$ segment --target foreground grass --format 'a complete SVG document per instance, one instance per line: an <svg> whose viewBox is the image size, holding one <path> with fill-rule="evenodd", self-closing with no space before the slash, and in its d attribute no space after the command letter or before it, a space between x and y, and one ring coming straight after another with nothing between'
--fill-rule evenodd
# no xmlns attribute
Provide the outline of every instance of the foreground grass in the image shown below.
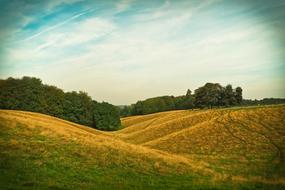
<svg viewBox="0 0 285 190"><path fill-rule="evenodd" d="M143 173L138 173L131 168L117 165L115 160L112 164L103 165L95 160L91 157L94 153L89 153L93 149L89 147L84 147L74 142L69 142L65 139L55 138L48 138L40 134L40 131L36 129L32 130L21 124L17 124L14 128L7 128L2 119L1 123L0 142L0 189L158 189L162 189L166 187L170 189L186 189L213 188L216 184L210 184L209 178L196 175L162 175L158 173L147 172ZM225 184L225 188L229 186ZM207 180L209 184L205 183Z"/></svg>
<svg viewBox="0 0 285 190"><path fill-rule="evenodd" d="M93 144L84 141L80 141L80 137L88 140L89 136L81 136L76 133L72 134L63 130L64 133L56 134L56 130L48 134L47 127L61 128L58 126L54 126L50 124L46 126L37 125L32 127L29 125L38 121L23 117L20 121L13 115L8 119L4 116L0 117L0 189L284 189L284 185L276 183L268 183L244 181L239 181L233 180L230 176L216 180L214 176L196 171L192 171L185 164L166 163L150 156L134 155L133 149L125 152L115 149L103 142L97 146L98 143L104 140L100 135L92 137L92 140L98 138ZM196 158L206 161L210 163L209 167L220 173L238 173L247 169L246 168L240 168L242 161L237 158L233 159L229 159L229 157L218 155L215 157L204 154L197 154ZM285 174L276 174L283 166L275 168L270 168L277 165L273 163L265 166L271 170L264 170L268 178L274 175L282 176ZM253 165L258 162L253 162L248 167L249 174L255 175L252 168L256 168L256 175L260 174L260 165ZM117 144L118 147L123 145Z"/></svg>

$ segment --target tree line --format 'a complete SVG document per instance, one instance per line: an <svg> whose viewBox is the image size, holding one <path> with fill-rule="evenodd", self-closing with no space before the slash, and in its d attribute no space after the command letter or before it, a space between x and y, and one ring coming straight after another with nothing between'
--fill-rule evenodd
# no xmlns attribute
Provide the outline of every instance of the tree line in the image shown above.
<svg viewBox="0 0 285 190"><path fill-rule="evenodd" d="M194 93L188 89L185 95L177 96L165 96L150 98L136 103L129 106L124 106L118 107L106 102L101 103L94 100L86 93L81 91L77 92L65 92L57 87L43 84L40 79L32 77L24 77L20 79L15 79L11 77L5 80L0 79L0 109L5 109L22 110L43 113L81 124L102 130L117 130L121 125L120 120L120 116L140 115L154 113L164 111L189 109L200 108L226 107L240 105L244 106L276 104L285 103L285 99L277 98L266 98L262 100L244 100L242 96L242 87L233 88L231 84L224 87L217 83L207 83L203 86L195 90Z"/></svg>
<svg viewBox="0 0 285 190"><path fill-rule="evenodd" d="M217 83L206 83L204 86L200 87L194 91L194 95L190 89L188 89L185 95L175 97L173 96L163 96L151 98L141 101L136 102L136 103L129 106L119 106L120 114L122 117L134 115L140 115L154 113L164 111L176 110L191 109L197 108L201 109L206 108L220 107L241 106L269 105L276 104L285 104L285 98L266 98L259 100L243 99L242 92L243 91L241 87L234 88L229 84L224 87Z"/></svg>
<svg viewBox="0 0 285 190"><path fill-rule="evenodd" d="M266 105L281 104L285 104L285 98L264 98L260 100L254 99L255 100L247 99L243 99L242 105L245 106L249 106L262 105Z"/></svg>
<svg viewBox="0 0 285 190"><path fill-rule="evenodd" d="M115 106L105 102L100 103L94 100L86 93L81 91L77 92L74 91L70 92L65 92L57 87L43 84L40 79L32 77L24 77L20 79L15 79L11 77L5 80L0 80L0 109L5 109L22 110L43 113L81 124L102 130L115 130L121 127L119 110Z"/></svg>
<svg viewBox="0 0 285 190"><path fill-rule="evenodd" d="M242 95L242 88L240 87L233 88L230 84L224 87L217 83L206 83L204 86L200 87L194 91L194 95L190 89L188 89L185 95L175 97L173 96L164 96L152 98L147 99L143 101L139 101L136 103L129 106L125 106L120 108L120 112L121 116L138 115L148 114L157 112L175 110L201 108L226 107L238 105L241 105L243 100Z"/></svg>

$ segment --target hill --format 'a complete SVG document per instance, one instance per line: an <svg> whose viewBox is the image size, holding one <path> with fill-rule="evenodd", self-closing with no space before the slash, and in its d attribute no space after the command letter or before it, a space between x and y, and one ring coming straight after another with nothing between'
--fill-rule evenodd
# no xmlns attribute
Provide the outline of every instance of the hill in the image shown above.
<svg viewBox="0 0 285 190"><path fill-rule="evenodd" d="M268 106L266 107L256 107L229 109L197 110L190 111L186 110L164 112L147 115L122 118L123 129L115 132L104 132L53 117L42 114L21 111L5 110L0 110L0 189L163 189L252 189L256 188L285 189L285 169L284 162L285 140L285 106Z"/></svg>

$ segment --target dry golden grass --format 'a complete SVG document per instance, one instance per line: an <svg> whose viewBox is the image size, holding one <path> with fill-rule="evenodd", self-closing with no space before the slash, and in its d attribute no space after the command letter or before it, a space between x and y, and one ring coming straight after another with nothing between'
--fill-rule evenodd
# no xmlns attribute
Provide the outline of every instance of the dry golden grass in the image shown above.
<svg viewBox="0 0 285 190"><path fill-rule="evenodd" d="M70 122L42 114L28 112L8 110L0 110L0 118L8 123L8 127L14 127L19 123L25 125L28 130L23 131L21 135L32 135L28 132L37 129L43 135L49 138L60 138L64 141L72 141L90 148L90 154L85 156L92 156L103 165L113 164L130 165L141 171L150 171L154 170L160 173L179 173L192 172L212 176L214 180L224 180L229 179L242 183L247 181L270 184L285 184L285 168L284 164L285 140L285 106L274 106L270 107L231 109L197 110L191 111L187 110L163 112L142 116L137 116L122 118L122 123L126 128L115 132L103 132ZM9 145L18 147L20 142L12 140Z"/></svg>
<svg viewBox="0 0 285 190"><path fill-rule="evenodd" d="M215 175L217 179L231 176L231 180L241 181L245 180L262 181L265 183L285 183L285 168L284 164L285 142L285 106L274 106L270 107L231 109L221 109L201 111L190 111L168 112L143 116L135 116L133 120L138 122L132 122L132 117L122 119L123 126L126 122L126 128L116 133L116 136L125 141L154 149L161 150L176 155L180 155L198 161L203 160L204 164L209 166L214 170L227 174L222 177L218 174Z"/></svg>
<svg viewBox="0 0 285 190"><path fill-rule="evenodd" d="M218 112L212 111L179 111L178 113L176 112L171 113L171 112L162 113L157 117L153 119L137 123L126 128L118 132L117 133L119 137L126 141L136 144L142 144L153 140L157 140L157 139L173 133L196 125L207 120L209 120L218 116ZM124 119L123 122L124 125Z"/></svg>
<svg viewBox="0 0 285 190"><path fill-rule="evenodd" d="M118 164L128 164L138 165L142 171L149 171L154 169L163 173L169 173L177 170L178 173L182 173L191 171L202 172L212 172L207 167L202 165L202 162L198 165L188 158L179 155L175 155L162 151L128 143L114 137L109 133L100 131L69 122L53 117L35 113L19 111L5 110L0 110L0 117L10 124L4 125L6 126L15 127L18 123L23 124L28 128L30 128L31 134L34 129L40 130L40 134L52 138L60 138L64 141L73 141L87 147L91 147L93 151L97 154L96 159L100 160L101 164L106 165L115 163ZM28 131L24 131L20 134L29 133ZM110 154L114 157L110 160ZM91 154L87 156L95 156Z"/></svg>

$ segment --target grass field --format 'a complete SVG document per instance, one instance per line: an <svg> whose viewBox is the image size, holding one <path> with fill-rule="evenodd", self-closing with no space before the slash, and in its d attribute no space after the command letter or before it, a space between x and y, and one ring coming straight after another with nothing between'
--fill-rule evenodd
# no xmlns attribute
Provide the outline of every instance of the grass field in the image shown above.
<svg viewBox="0 0 285 190"><path fill-rule="evenodd" d="M170 111L141 116L122 118L123 129L115 132L103 132L46 115L28 112L8 110L0 110L0 189L285 189L285 105L277 106L255 107L228 109Z"/></svg>

